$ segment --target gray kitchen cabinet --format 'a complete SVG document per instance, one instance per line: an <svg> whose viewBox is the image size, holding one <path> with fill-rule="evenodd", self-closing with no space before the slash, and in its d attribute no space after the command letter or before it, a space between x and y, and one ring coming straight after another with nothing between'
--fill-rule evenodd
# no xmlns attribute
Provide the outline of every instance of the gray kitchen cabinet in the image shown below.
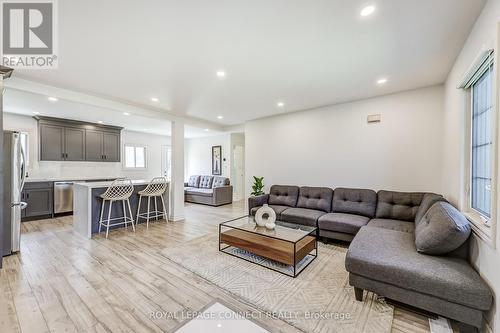
<svg viewBox="0 0 500 333"><path fill-rule="evenodd" d="M65 127L64 130L64 151L65 156L64 159L70 161L85 161L85 133L86 135L85 129Z"/></svg>
<svg viewBox="0 0 500 333"><path fill-rule="evenodd" d="M120 135L116 133L104 132L103 135L103 151L104 159L109 162L120 162Z"/></svg>
<svg viewBox="0 0 500 333"><path fill-rule="evenodd" d="M40 159L46 161L59 161L64 160L64 127L56 125L41 124L39 128L40 132Z"/></svg>
<svg viewBox="0 0 500 333"><path fill-rule="evenodd" d="M103 143L103 133L100 131L90 130L86 130L86 134L85 145L86 146L85 159L87 161L103 161L104 159L102 143Z"/></svg>
<svg viewBox="0 0 500 333"><path fill-rule="evenodd" d="M24 220L31 220L42 217L49 217L53 216L53 182L35 182L33 183L26 183L21 196L23 201L27 203L26 208L22 212L21 218Z"/></svg>
<svg viewBox="0 0 500 333"><path fill-rule="evenodd" d="M120 162L121 158L120 139L121 141L121 127L89 123L77 121L47 117L35 117L39 123L39 142L40 160L45 161L84 161L107 162Z"/></svg>
<svg viewBox="0 0 500 333"><path fill-rule="evenodd" d="M116 133L99 131L91 130L87 130L86 137L86 160L91 161L120 162L120 134Z"/></svg>

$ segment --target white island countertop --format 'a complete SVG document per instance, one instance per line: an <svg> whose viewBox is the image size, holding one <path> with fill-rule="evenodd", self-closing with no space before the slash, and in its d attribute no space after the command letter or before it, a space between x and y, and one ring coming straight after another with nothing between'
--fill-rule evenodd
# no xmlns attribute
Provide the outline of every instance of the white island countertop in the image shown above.
<svg viewBox="0 0 500 333"><path fill-rule="evenodd" d="M113 182L114 181L105 181L101 182L77 182L73 184L76 186L80 186L92 189L93 188L97 188L106 187L110 186ZM137 180L131 180L133 185L145 185L149 184L150 180L139 179Z"/></svg>

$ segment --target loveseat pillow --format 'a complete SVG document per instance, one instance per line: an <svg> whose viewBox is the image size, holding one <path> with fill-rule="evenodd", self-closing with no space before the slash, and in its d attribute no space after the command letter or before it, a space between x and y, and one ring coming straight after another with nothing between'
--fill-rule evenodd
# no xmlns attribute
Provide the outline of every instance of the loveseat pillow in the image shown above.
<svg viewBox="0 0 500 333"><path fill-rule="evenodd" d="M196 176L190 176L190 177L187 184L189 188L190 187L193 187L198 188L199 186L200 180L200 176L198 175L194 175Z"/></svg>
<svg viewBox="0 0 500 333"><path fill-rule="evenodd" d="M471 227L466 217L450 204L442 201L433 204L417 225L415 231L415 240L417 251L421 253L433 255L444 255L459 248L462 244L466 242L470 235L471 231Z"/></svg>

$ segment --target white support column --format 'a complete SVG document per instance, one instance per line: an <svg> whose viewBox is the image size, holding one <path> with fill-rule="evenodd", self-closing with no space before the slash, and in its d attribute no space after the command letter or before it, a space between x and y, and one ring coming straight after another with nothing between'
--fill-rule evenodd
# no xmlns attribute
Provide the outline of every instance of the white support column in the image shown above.
<svg viewBox="0 0 500 333"><path fill-rule="evenodd" d="M172 149L171 156L171 178L170 203L169 220L176 221L184 219L184 122L181 120L176 120L171 122L171 145Z"/></svg>

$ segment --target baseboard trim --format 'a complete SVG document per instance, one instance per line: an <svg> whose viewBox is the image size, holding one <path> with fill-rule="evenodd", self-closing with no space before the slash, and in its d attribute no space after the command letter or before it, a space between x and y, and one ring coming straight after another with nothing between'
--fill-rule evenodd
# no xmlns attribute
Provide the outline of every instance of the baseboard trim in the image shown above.
<svg viewBox="0 0 500 333"><path fill-rule="evenodd" d="M180 221L185 219L185 216L183 215L171 215L173 216L169 216L169 221L174 221L172 222Z"/></svg>

